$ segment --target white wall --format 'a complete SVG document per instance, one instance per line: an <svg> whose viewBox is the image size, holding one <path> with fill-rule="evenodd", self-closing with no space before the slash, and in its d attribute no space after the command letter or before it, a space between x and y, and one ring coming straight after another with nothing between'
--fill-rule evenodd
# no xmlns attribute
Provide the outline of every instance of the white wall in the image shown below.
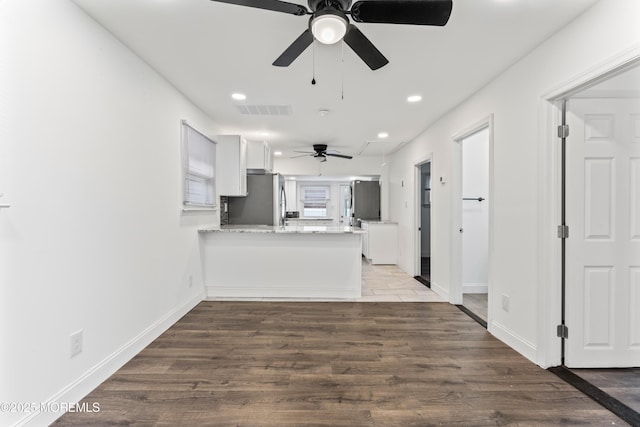
<svg viewBox="0 0 640 427"><path fill-rule="evenodd" d="M82 397L170 323L200 300L203 294L197 226L219 224L218 214L182 215L181 211L180 119L186 119L206 132L217 133L218 129L207 117L123 45L67 0L2 0L0 6L0 191L11 208L0 212L0 402L65 402ZM84 330L84 351L70 359L70 333ZM0 425L10 425L31 414L0 413ZM33 424L46 425L60 414L46 413L32 420Z"/></svg>
<svg viewBox="0 0 640 427"><path fill-rule="evenodd" d="M493 238L491 298L498 298L503 294L509 295L511 307L508 313L497 307L489 326L490 331L529 358L535 361L538 342L538 287L543 285L539 275L539 251L540 223L547 223L539 216L541 200L552 195L540 193L541 170L540 145L548 143L548 136L539 134L547 119L542 113L543 94L621 54L640 46L640 2L633 0L602 0L481 90L426 129L421 135L394 154L390 161L388 181L390 218L399 222L399 266L415 276L414 231L414 165L433 153L432 176L436 182L432 187L432 288L448 297L450 283L451 247L451 231L459 226L451 221L451 183L447 178L452 175L452 136L468 128L490 114L494 114L494 201L494 229ZM436 183L439 176L445 176L445 184ZM551 226L546 232L555 233Z"/></svg>

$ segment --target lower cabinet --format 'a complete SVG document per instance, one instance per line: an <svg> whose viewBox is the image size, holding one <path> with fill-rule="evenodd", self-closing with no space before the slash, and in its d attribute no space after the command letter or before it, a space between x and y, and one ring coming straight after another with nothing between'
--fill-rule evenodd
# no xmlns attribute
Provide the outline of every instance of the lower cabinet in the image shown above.
<svg viewBox="0 0 640 427"><path fill-rule="evenodd" d="M382 222L366 221L362 221L361 228L367 231L363 236L362 241L363 247L362 252L365 258L372 264L397 264L397 250L398 242L397 223Z"/></svg>

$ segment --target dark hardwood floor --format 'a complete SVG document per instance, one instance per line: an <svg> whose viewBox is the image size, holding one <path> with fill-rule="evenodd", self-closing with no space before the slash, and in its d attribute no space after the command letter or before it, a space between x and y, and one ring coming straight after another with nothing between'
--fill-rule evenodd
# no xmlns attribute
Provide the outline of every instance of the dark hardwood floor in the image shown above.
<svg viewBox="0 0 640 427"><path fill-rule="evenodd" d="M628 406L640 414L640 368L621 368L603 369L591 368L589 369L571 369L572 372Z"/></svg>
<svg viewBox="0 0 640 427"><path fill-rule="evenodd" d="M473 313L479 317L486 322L488 321L488 294L463 294L463 305Z"/></svg>
<svg viewBox="0 0 640 427"><path fill-rule="evenodd" d="M101 404L99 413L66 413L54 425L255 426L398 426L595 425L626 425L623 421L554 375L536 366L496 339L456 307L447 303L273 302L203 302L83 400Z"/></svg>

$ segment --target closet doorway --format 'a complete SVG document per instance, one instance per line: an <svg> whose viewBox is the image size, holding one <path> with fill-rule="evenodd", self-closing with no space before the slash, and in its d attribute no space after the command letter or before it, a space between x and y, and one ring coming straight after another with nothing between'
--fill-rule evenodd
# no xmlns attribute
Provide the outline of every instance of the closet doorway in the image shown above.
<svg viewBox="0 0 640 427"><path fill-rule="evenodd" d="M419 165L420 171L420 225L419 229L420 233L420 274L421 282L430 288L431 284L431 160Z"/></svg>
<svg viewBox="0 0 640 427"><path fill-rule="evenodd" d="M458 305L485 327L490 323L491 294L490 289L491 208L492 178L491 170L492 156L491 142L492 138L492 116L489 117L454 137L454 175L452 180L453 214L452 264L451 269L452 284L450 301Z"/></svg>

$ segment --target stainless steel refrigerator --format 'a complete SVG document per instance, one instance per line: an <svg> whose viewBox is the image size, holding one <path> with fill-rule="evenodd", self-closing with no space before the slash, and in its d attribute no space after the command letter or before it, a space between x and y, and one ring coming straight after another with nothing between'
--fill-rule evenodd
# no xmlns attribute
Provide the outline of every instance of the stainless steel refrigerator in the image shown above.
<svg viewBox="0 0 640 427"><path fill-rule="evenodd" d="M364 181L358 180L351 183L352 207L352 220L351 224L355 226L360 226L360 220L380 220L380 187L378 181Z"/></svg>
<svg viewBox="0 0 640 427"><path fill-rule="evenodd" d="M228 216L230 225L284 225L285 215L286 198L284 188L284 177L279 174L251 174L247 176L247 185L248 195L245 197L228 197Z"/></svg>

